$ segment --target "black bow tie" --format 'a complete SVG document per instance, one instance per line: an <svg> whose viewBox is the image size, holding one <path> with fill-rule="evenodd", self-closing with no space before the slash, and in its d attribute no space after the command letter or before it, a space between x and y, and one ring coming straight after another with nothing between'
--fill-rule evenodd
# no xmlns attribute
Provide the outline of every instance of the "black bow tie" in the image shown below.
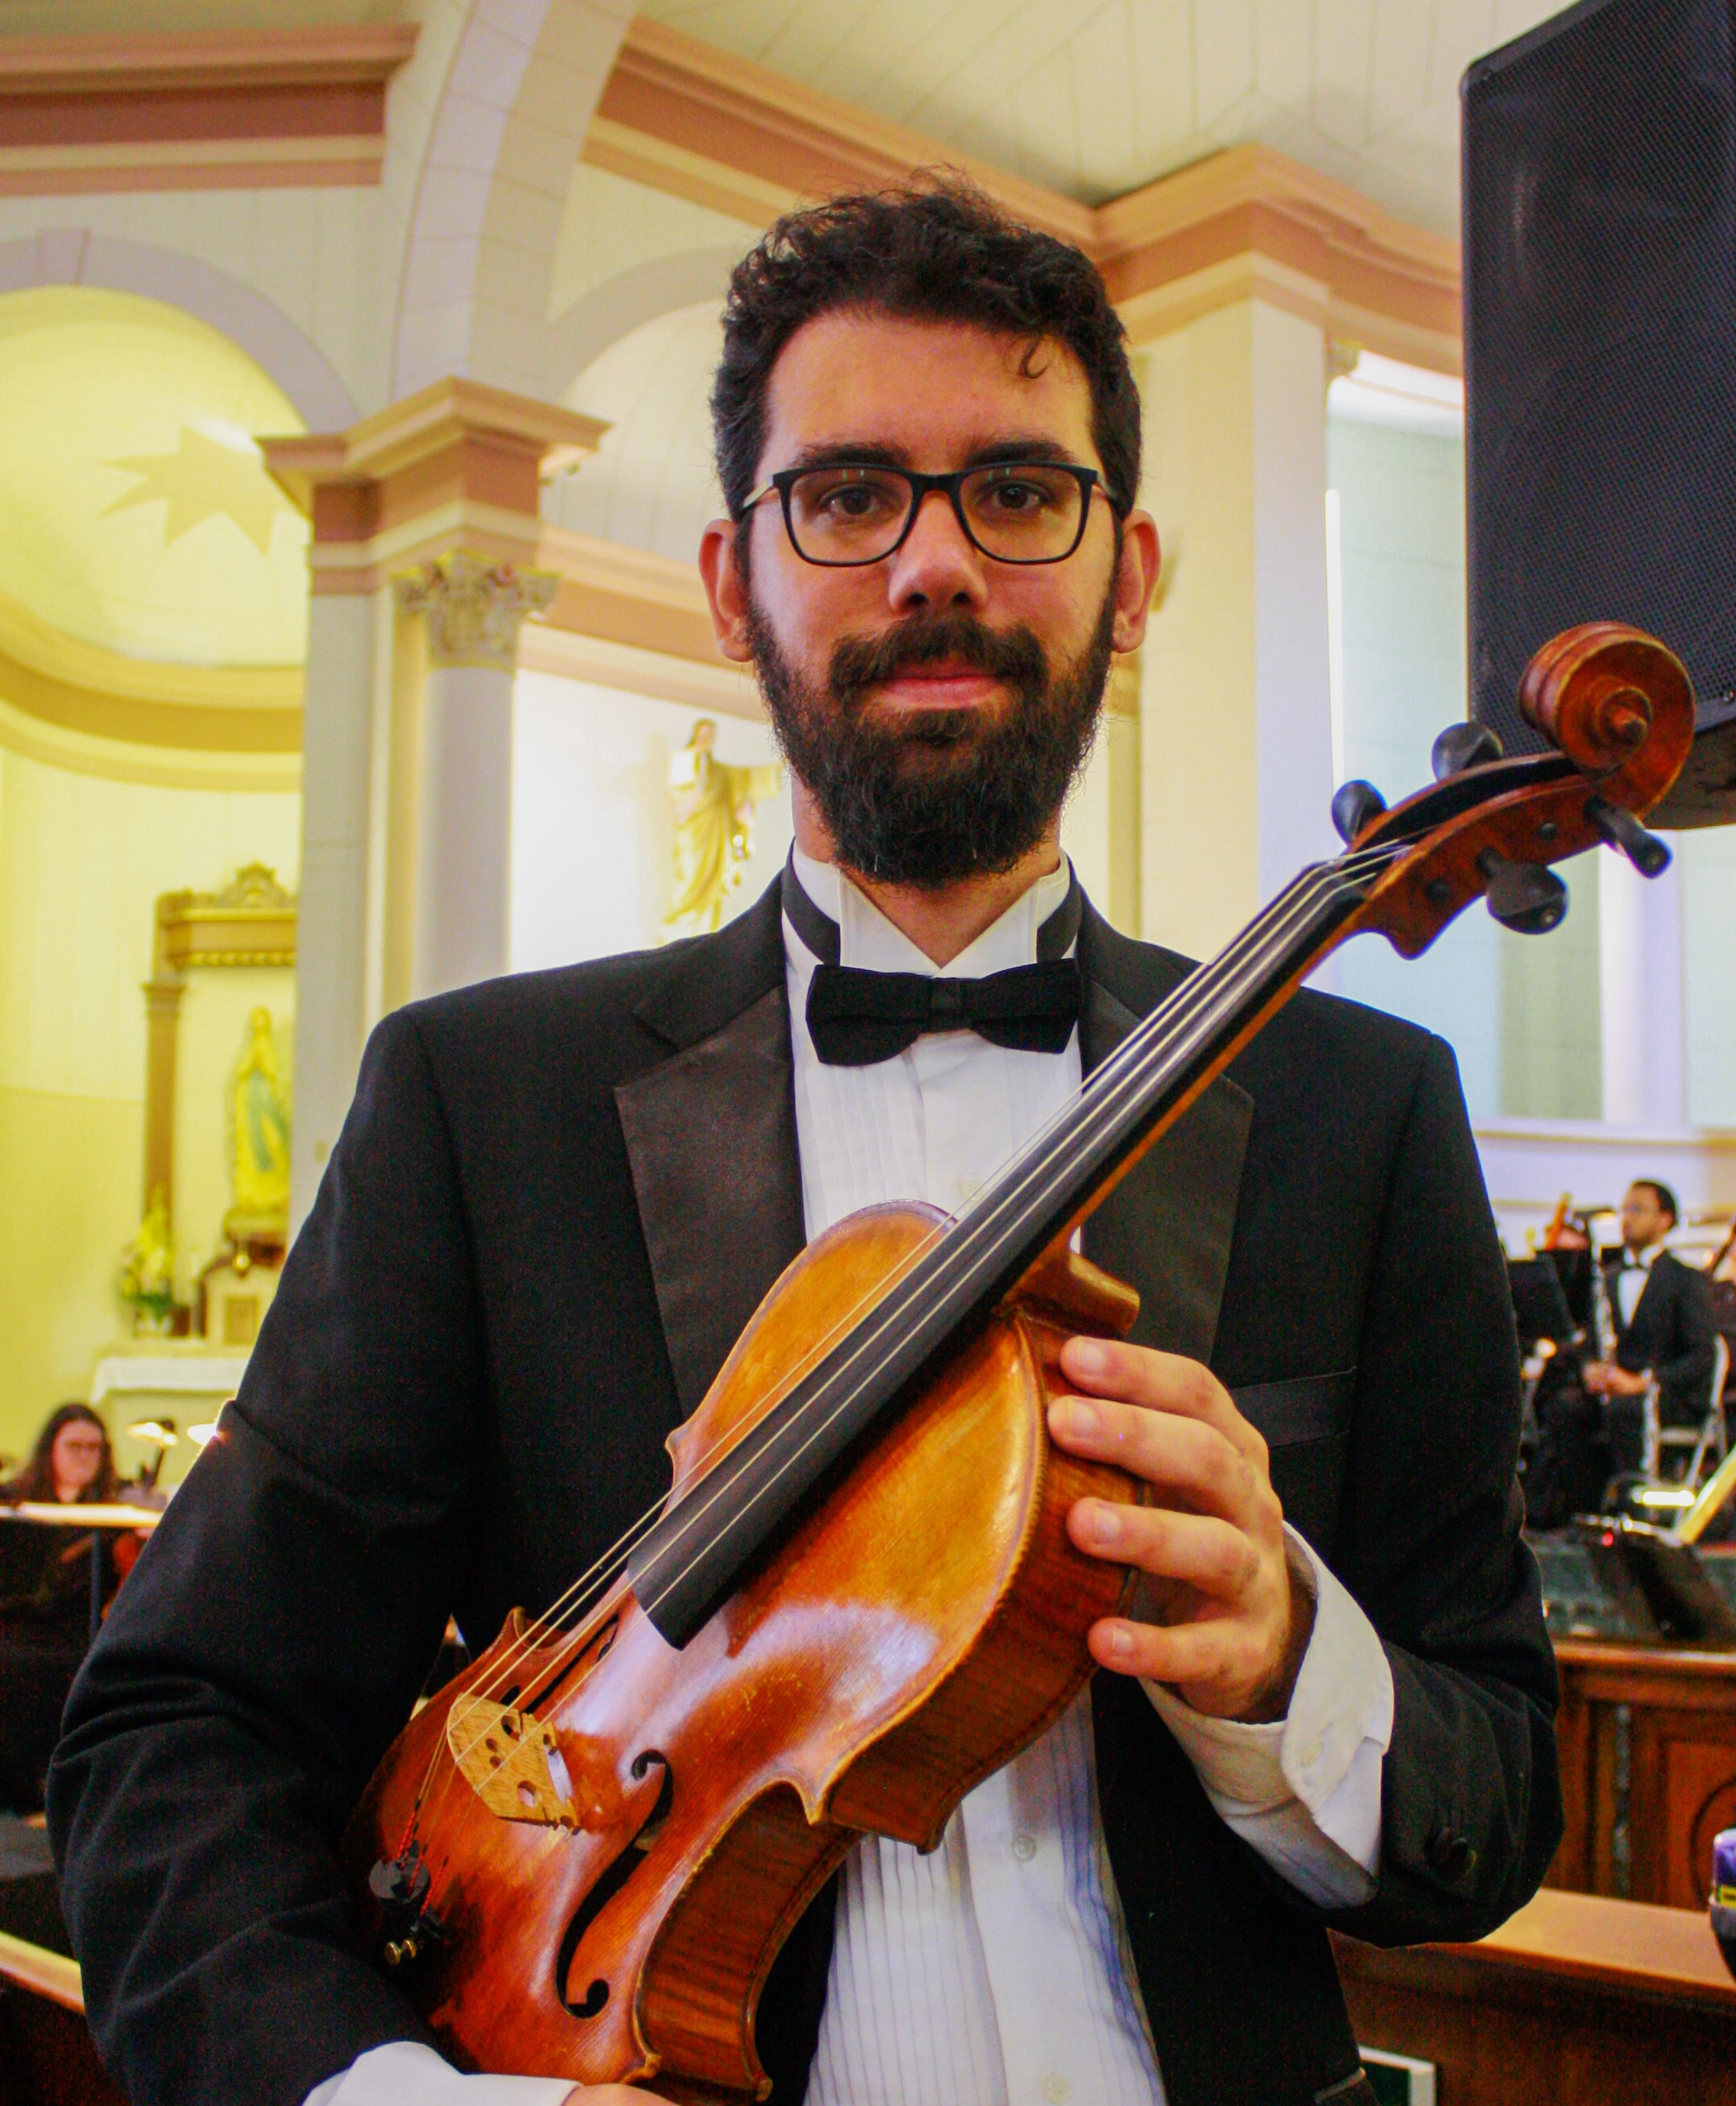
<svg viewBox="0 0 1736 2106"><path fill-rule="evenodd" d="M806 1014L810 1036L821 1061L830 1065L866 1065L893 1058L928 1033L971 1029L991 1043L1013 1050L1058 1053L1065 1048L1079 1016L1081 981L1077 961L1063 955L1076 941L1083 898L1075 876L1063 902L1038 931L1039 962L977 979L867 970L839 966L840 937L838 925L814 905L787 864L782 882L782 906L797 933L819 960L810 984Z"/></svg>

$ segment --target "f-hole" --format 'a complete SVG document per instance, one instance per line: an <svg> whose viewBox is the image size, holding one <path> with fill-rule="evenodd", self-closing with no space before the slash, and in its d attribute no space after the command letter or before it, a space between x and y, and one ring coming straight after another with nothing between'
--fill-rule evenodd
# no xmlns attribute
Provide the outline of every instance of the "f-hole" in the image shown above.
<svg viewBox="0 0 1736 2106"><path fill-rule="evenodd" d="M654 1767L662 1770L661 1785L648 1815L615 1860L606 1868L575 1912L561 1942L556 1961L556 1992L563 2009L577 2019L593 2019L605 2009L610 1993L609 1983L602 1978L593 1980L583 1998L575 2001L569 1995L568 1977L580 1942L603 1907L620 1892L659 1835L671 1809L673 1786L673 1772L664 1754L646 1750L634 1758L629 1770L635 1780L645 1778Z"/></svg>

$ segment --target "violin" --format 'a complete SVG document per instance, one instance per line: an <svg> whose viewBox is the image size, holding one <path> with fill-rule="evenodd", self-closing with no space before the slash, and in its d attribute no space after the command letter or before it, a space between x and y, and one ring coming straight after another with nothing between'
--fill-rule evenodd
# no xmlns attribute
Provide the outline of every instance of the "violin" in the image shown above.
<svg viewBox="0 0 1736 2106"><path fill-rule="evenodd" d="M1435 745L1436 782L1389 811L1369 784L1346 783L1333 801L1345 852L1301 873L1216 957L1195 970L965 1209L950 1218L920 1204L872 1207L811 1243L774 1284L692 1417L672 1436L673 1488L603 1561L539 1616L514 1612L490 1648L417 1714L383 1760L351 1818L341 1852L366 1938L461 2067L655 2086L676 2101L748 2101L768 2089L754 2044L757 2001L782 1940L861 1835L933 1847L962 1797L1058 1718L1092 1673L1086 1633L1128 1603L1132 1576L1072 1548L1065 1519L1081 1496L1143 1502L1151 1488L1052 1445L1045 1418L1067 1337L1126 1333L1138 1297L1073 1250L1073 1230L1326 957L1353 933L1377 930L1409 958L1479 896L1507 927L1540 934L1560 921L1567 893L1550 865L1604 841L1655 872L1668 854L1640 821L1673 782L1693 740L1695 701L1685 668L1662 645L1627 627L1600 623L1559 636L1528 667L1521 705L1550 750L1510 760L1481 727L1455 725Z"/></svg>

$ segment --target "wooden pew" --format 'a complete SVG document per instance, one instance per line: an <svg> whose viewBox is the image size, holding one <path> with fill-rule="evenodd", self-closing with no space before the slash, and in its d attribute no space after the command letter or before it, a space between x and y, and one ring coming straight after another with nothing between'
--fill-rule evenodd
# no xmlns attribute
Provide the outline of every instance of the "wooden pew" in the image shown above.
<svg viewBox="0 0 1736 2106"><path fill-rule="evenodd" d="M1562 1639L1555 1646L1564 1695L1556 1722L1567 1823L1563 1844L1547 1877L1550 1886L1606 1895L1619 1893L1617 1771L1624 1739L1627 1753L1627 1898L1675 1907L1703 1909L1710 1883L1712 1838L1720 1828L1736 1825L1736 1654L1676 1647Z"/></svg>
<svg viewBox="0 0 1736 2106"><path fill-rule="evenodd" d="M0 2106L128 2106L123 2095L102 2069L86 2023L80 1971L75 1961L0 1932Z"/></svg>
<svg viewBox="0 0 1736 2106"><path fill-rule="evenodd" d="M1481 1942L1385 1951L1340 1937L1333 1939L1356 2036L1360 2043L1432 2061L1438 2066L1441 2106L1725 2106L1736 2095L1736 1990L1703 1914L1546 1889L1499 1930Z"/></svg>

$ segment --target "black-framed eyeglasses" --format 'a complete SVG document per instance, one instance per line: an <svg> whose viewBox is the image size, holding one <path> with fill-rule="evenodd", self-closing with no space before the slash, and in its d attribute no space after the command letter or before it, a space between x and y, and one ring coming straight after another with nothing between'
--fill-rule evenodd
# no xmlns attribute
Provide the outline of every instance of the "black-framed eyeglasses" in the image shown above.
<svg viewBox="0 0 1736 2106"><path fill-rule="evenodd" d="M1070 558L1083 539L1094 491L1114 503L1097 469L1071 464L1014 461L933 475L874 464L840 463L777 472L745 500L739 518L776 491L792 546L803 561L825 567L856 567L880 562L897 551L911 533L923 502L934 491L947 495L964 535L979 552L998 562L1049 564Z"/></svg>

